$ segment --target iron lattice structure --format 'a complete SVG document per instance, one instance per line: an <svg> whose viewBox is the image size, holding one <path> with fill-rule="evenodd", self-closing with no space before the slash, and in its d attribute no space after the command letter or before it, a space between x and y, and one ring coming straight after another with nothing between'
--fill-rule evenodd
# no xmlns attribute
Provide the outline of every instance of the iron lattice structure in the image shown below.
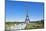
<svg viewBox="0 0 46 31"><path fill-rule="evenodd" d="M26 12L26 16L25 23L27 23L27 25L30 21L28 13L30 8L28 8L30 7L26 5L25 7L24 5Z"/></svg>

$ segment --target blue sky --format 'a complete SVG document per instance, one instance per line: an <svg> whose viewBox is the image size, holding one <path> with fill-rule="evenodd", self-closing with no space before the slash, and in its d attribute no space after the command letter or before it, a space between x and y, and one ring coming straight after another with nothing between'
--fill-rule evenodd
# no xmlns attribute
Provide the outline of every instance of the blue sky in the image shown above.
<svg viewBox="0 0 46 31"><path fill-rule="evenodd" d="M44 3L36 2L27 2L15 1L8 1L6 0L6 21L9 22L13 22L18 21L16 22L20 21L18 22L24 22L26 17L26 14L25 5L27 5L29 9L28 12L30 21L36 21L44 19L43 18L44 13L43 15L44 11Z"/></svg>

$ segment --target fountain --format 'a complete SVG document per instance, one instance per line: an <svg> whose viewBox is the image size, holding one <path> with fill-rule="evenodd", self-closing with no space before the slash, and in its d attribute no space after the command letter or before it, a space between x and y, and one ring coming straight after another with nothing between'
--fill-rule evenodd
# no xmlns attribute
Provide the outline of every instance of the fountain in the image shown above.
<svg viewBox="0 0 46 31"><path fill-rule="evenodd" d="M17 25L15 23L15 26L11 26L11 30L21 30L25 29L26 25L26 23L22 23Z"/></svg>

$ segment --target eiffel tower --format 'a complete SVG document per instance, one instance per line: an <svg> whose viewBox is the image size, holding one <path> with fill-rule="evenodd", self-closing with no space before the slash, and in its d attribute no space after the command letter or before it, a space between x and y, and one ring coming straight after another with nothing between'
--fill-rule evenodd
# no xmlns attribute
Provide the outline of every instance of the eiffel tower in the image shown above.
<svg viewBox="0 0 46 31"><path fill-rule="evenodd" d="M26 16L25 23L27 23L27 25L30 21L28 13L29 9L29 8L26 4L25 8L26 12Z"/></svg>

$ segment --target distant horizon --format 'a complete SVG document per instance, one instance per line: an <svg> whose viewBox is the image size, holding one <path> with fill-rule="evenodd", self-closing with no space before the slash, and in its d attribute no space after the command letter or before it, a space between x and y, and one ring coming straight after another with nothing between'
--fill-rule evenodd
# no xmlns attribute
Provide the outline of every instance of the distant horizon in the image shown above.
<svg viewBox="0 0 46 31"><path fill-rule="evenodd" d="M10 21L10 22L18 22L18 21ZM41 20L37 20L37 21L41 21ZM30 21L30 22L33 22L33 21ZM44 21L44 19L42 19ZM25 22L24 20L23 22ZM35 22L37 22L35 21ZM20 21L19 21L20 22Z"/></svg>
<svg viewBox="0 0 46 31"><path fill-rule="evenodd" d="M26 18L26 11L24 7L25 5L29 6L27 7L31 9L27 11L29 11L29 17L30 21L34 21L43 20L44 18L44 3L34 2L27 2L15 1L10 1L6 0L6 22L13 22L17 21L18 22L24 22Z"/></svg>

